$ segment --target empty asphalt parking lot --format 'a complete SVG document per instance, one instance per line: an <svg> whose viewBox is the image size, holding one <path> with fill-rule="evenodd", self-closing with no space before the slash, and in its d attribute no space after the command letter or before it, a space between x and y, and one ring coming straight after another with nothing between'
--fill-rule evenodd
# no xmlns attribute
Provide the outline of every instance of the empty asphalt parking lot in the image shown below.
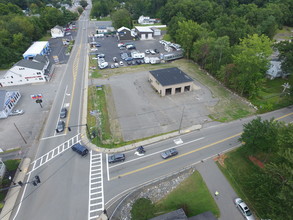
<svg viewBox="0 0 293 220"><path fill-rule="evenodd" d="M110 119L118 119L122 135L125 141L138 139L148 137L159 134L177 130L181 127L182 130L198 124L202 124L208 121L211 121L208 116L210 113L207 107L217 104L218 100L212 97L211 92L206 87L195 81L195 89L190 92L162 97L158 94L157 94L148 81L148 71L141 71L143 72L138 72L112 76L107 79L96 79L92 82L97 85L109 85L112 91L111 95L115 105L110 107L116 109L116 115L110 115Z"/></svg>

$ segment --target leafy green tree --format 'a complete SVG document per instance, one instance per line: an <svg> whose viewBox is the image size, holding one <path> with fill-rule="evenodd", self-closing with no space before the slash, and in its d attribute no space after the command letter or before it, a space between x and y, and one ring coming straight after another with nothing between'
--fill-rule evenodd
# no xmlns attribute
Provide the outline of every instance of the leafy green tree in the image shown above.
<svg viewBox="0 0 293 220"><path fill-rule="evenodd" d="M268 68L269 61L268 58L272 53L272 47L271 49L272 42L267 36L263 35L259 36L256 34L250 35L248 37L241 40L239 45L235 46L235 53L232 57L236 70L233 76L232 88L239 92L241 95L245 95L249 97L253 97L257 95L265 79L265 74Z"/></svg>
<svg viewBox="0 0 293 220"><path fill-rule="evenodd" d="M243 126L244 127L243 132L239 140L243 142L244 142L244 146L243 146L248 154L263 153L277 152L278 148L277 142L278 136L278 132L280 128L281 124L281 122L272 120L266 120L262 121L261 117L257 117L257 118L248 123Z"/></svg>
<svg viewBox="0 0 293 220"><path fill-rule="evenodd" d="M176 38L176 34L179 27L179 22L187 21L186 20L186 19L182 13L180 11L177 15L172 18L168 24L167 29L168 27L167 31L168 29L168 34L170 35L171 39L175 40Z"/></svg>
<svg viewBox="0 0 293 220"><path fill-rule="evenodd" d="M80 0L79 3L84 9L88 6L88 4L86 0Z"/></svg>
<svg viewBox="0 0 293 220"><path fill-rule="evenodd" d="M176 32L176 42L177 42L181 45L184 50L187 57L189 59L192 51L192 46L194 42L204 36L207 36L208 32L198 24L195 22L191 20L187 20L189 21L178 22L178 28Z"/></svg>
<svg viewBox="0 0 293 220"><path fill-rule="evenodd" d="M129 12L125 9L119 9L111 14L111 17L113 25L114 28L117 29L123 26L125 27L132 28L131 16L130 16Z"/></svg>

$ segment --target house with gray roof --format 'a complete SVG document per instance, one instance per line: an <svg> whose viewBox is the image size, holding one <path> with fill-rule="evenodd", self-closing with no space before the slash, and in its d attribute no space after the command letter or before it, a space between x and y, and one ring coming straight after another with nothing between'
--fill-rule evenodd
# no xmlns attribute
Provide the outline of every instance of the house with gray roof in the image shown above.
<svg viewBox="0 0 293 220"><path fill-rule="evenodd" d="M36 55L32 60L28 60L24 59L18 62L3 75L0 75L0 87L12 86L19 85L28 84L32 83L45 82L47 81L48 73L49 72L47 69L49 65L49 61L47 57L40 55Z"/></svg>
<svg viewBox="0 0 293 220"><path fill-rule="evenodd" d="M154 89L162 96L169 95L173 95L177 93L181 93L189 91L192 91L193 87L193 79L191 78L181 70L175 67L173 68L160 69L158 70L150 71L149 77L149 81Z"/></svg>
<svg viewBox="0 0 293 220"><path fill-rule="evenodd" d="M10 112L12 111L14 107L17 103L20 100L21 96L19 92L20 91L12 91L0 90L0 118L6 118L8 117Z"/></svg>

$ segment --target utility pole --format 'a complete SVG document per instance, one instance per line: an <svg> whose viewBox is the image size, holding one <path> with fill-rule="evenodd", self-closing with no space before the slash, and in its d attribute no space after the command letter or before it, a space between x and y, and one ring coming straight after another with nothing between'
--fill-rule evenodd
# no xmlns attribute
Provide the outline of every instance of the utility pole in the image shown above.
<svg viewBox="0 0 293 220"><path fill-rule="evenodd" d="M25 143L26 145L27 143L25 139L22 134L14 122L14 125L16 129L22 138Z"/></svg>
<svg viewBox="0 0 293 220"><path fill-rule="evenodd" d="M181 132L181 128L183 119L185 106L183 106L182 114L181 117L179 127L179 135Z"/></svg>

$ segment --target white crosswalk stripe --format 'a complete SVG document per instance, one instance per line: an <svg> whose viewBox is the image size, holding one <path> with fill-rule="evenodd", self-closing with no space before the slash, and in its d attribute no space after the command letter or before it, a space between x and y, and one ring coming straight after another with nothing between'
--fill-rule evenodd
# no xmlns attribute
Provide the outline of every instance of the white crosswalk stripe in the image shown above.
<svg viewBox="0 0 293 220"><path fill-rule="evenodd" d="M32 162L31 164L33 164L33 167L31 171L27 173L27 175L32 172L34 171L54 158L65 151L75 144L79 142L80 142L80 134L77 134L77 135L66 141L42 156Z"/></svg>
<svg viewBox="0 0 293 220"><path fill-rule="evenodd" d="M96 219L102 213L100 212L104 210L104 203L103 184L103 179L102 158L102 154L100 153L96 154L91 151L90 152L90 165L89 186L89 203L88 220Z"/></svg>

